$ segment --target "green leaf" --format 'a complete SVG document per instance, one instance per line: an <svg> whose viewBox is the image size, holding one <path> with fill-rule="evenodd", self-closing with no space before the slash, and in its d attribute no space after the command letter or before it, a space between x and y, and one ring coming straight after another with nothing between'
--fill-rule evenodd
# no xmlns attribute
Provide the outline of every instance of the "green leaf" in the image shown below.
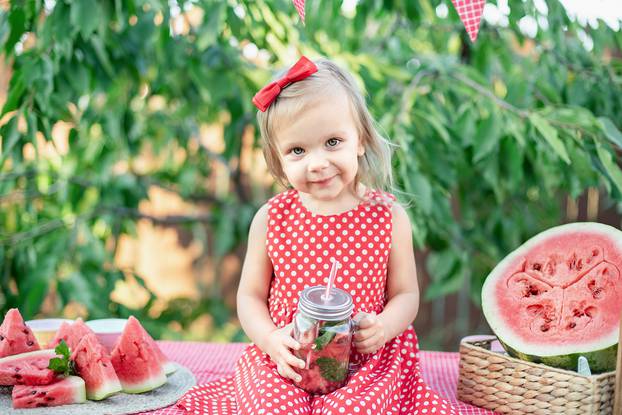
<svg viewBox="0 0 622 415"><path fill-rule="evenodd" d="M613 159L611 152L605 150L601 144L596 141L596 148L598 156L611 180L616 186L622 194L622 172L620 168Z"/></svg>
<svg viewBox="0 0 622 415"><path fill-rule="evenodd" d="M23 74L22 70L17 70L13 75L10 82L8 96L0 114L0 118L5 114L18 108L19 105L25 90L25 84L23 78Z"/></svg>
<svg viewBox="0 0 622 415"><path fill-rule="evenodd" d="M74 0L71 6L70 20L73 26L79 29L81 34L84 39L88 39L91 34L92 34L100 23L100 19L103 14L99 2L95 0Z"/></svg>
<svg viewBox="0 0 622 415"><path fill-rule="evenodd" d="M611 142L617 146L622 149L622 134L615 125L609 118L605 117L599 117L598 119L600 128L601 128L605 135Z"/></svg>
<svg viewBox="0 0 622 415"><path fill-rule="evenodd" d="M10 33L7 41L5 45L5 50L7 55L11 56L13 51L14 47L21 38L21 37L26 30L26 19L25 12L24 8L20 7L12 7L9 13L8 20L10 27Z"/></svg>
<svg viewBox="0 0 622 415"><path fill-rule="evenodd" d="M528 117L532 123L553 149L556 153L566 164L570 164L570 160L567 153L565 146L562 140L559 138L557 130L552 127L548 121L537 114L532 114Z"/></svg>
<svg viewBox="0 0 622 415"><path fill-rule="evenodd" d="M315 361L319 368L320 368L320 372L323 378L331 382L340 382L344 380L347 374L348 365L347 362L341 362L333 358L329 357L319 357Z"/></svg>
<svg viewBox="0 0 622 415"><path fill-rule="evenodd" d="M76 369L74 363L71 359L71 351L65 341L62 338L60 342L55 349L56 354L61 357L51 358L49 362L48 368L52 370L62 376L76 375Z"/></svg>
<svg viewBox="0 0 622 415"><path fill-rule="evenodd" d="M422 210L427 216L431 213L433 205L432 200L432 187L426 176L420 173L415 174L411 182L413 188L412 191L415 197L415 202Z"/></svg>
<svg viewBox="0 0 622 415"><path fill-rule="evenodd" d="M19 141L20 135L17 129L17 116L15 116L6 124L0 128L0 137L2 137L2 146L0 149L0 168L2 167L5 161L10 155L13 148L17 143Z"/></svg>
<svg viewBox="0 0 622 415"><path fill-rule="evenodd" d="M474 149L473 162L476 163L492 152L497 147L500 136L500 129L497 112L492 112L489 117L482 122L478 127L474 139Z"/></svg>
<svg viewBox="0 0 622 415"><path fill-rule="evenodd" d="M326 331L321 332L321 334L316 338L314 342L316 346L316 350L321 350L327 345L328 345L335 336L336 333L334 331L330 331L326 330Z"/></svg>

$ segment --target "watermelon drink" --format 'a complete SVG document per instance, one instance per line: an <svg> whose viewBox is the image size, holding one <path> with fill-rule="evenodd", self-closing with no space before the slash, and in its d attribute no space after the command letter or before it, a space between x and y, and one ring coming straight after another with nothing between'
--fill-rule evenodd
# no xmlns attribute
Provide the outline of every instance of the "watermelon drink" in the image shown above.
<svg viewBox="0 0 622 415"><path fill-rule="evenodd" d="M301 294L299 301L299 307L294 317L294 338L302 345L299 350L294 351L295 355L306 362L305 369L293 368L303 378L294 384L312 394L324 394L329 393L345 385L347 379L352 337L354 327L350 317L353 309L353 303L350 294L342 290L333 288L329 299L324 300L325 287L321 286L307 287Z"/></svg>

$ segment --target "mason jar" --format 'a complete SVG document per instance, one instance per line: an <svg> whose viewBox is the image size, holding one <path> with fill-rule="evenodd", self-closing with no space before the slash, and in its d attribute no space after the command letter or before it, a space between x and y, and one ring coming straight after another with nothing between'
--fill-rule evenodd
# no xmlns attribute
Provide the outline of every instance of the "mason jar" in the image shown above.
<svg viewBox="0 0 622 415"><path fill-rule="evenodd" d="M324 394L329 393L345 385L347 381L352 338L354 330L354 325L351 318L353 303L351 295L347 292L333 287L329 298L324 298L326 287L322 286L306 287L300 294L297 310L294 317L294 337L301 345L301 349L293 351L296 356L306 362L305 369L293 368L303 379L294 383L299 387L312 394Z"/></svg>

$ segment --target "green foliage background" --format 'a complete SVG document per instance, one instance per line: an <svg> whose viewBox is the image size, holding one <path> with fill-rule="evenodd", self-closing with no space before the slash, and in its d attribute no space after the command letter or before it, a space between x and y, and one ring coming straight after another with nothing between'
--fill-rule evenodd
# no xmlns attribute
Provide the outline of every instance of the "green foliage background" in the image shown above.
<svg viewBox="0 0 622 415"><path fill-rule="evenodd" d="M12 75L0 122L0 310L18 306L26 319L38 315L48 293L56 293L52 311L59 314L72 302L84 304L91 318L138 313L158 335L176 320L186 329L201 314L210 313L222 328L232 315L218 295L206 294L198 301L179 299L157 312L153 293L144 309L130 310L109 298L117 282L130 278L145 282L134 270L118 269L113 260L119 236L134 233L137 219L146 218L155 224L186 228L212 255L221 256L243 246L252 214L273 190L262 187L239 168L242 134L255 124L251 96L271 78L274 69L290 65L300 54L328 56L353 72L367 93L369 105L388 137L399 146L394 159L398 187L411 196L410 212L416 246L429 251L425 265L432 279L424 295L428 301L465 289L477 304L483 279L498 260L536 232L565 221L563 202L567 196L575 200L589 188L600 188L607 204L621 206L622 34L600 23L597 28L581 27L569 19L559 1L548 1L548 14L543 17L531 1L511 2L508 27L483 25L478 41L472 45L448 0L449 17L440 19L434 11L441 1L365 0L350 13L337 1L307 1L306 27L301 24L290 0L264 1L58 0L47 10L41 0L14 1L0 9L0 49ZM151 186L159 186L209 207L209 215L160 218L146 215L137 208ZM59 120L70 124L69 149L61 158L42 157L35 136L51 141L51 130ZM198 143L199 128L205 124L224 124L225 149L217 154ZM216 163L229 169L232 193L215 195L206 185ZM178 34L172 30L178 11L202 10L201 19L190 24L188 33ZM523 36L517 24L525 15L548 20L533 39ZM158 163L145 170L136 161L144 153L158 154ZM579 39L580 32L590 36L594 47L589 52ZM35 159L23 157L27 144L35 147ZM215 234L213 245L203 235ZM238 330L228 338L243 339Z"/></svg>

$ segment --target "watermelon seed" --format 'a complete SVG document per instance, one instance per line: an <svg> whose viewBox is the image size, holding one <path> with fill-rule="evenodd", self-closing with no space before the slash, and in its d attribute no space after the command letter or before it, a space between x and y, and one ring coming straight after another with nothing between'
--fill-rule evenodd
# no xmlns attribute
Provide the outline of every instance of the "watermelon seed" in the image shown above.
<svg viewBox="0 0 622 415"><path fill-rule="evenodd" d="M550 328L551 327L547 324L543 324L540 328L542 332L547 332Z"/></svg>
<svg viewBox="0 0 622 415"><path fill-rule="evenodd" d="M585 315L586 315L591 318L595 314L596 310L596 307L588 307L585 311Z"/></svg>
<svg viewBox="0 0 622 415"><path fill-rule="evenodd" d="M14 377L14 378L18 380L22 378L22 376L18 374L16 374L12 376Z"/></svg>
<svg viewBox="0 0 622 415"><path fill-rule="evenodd" d="M40 407L47 407L48 405L44 403L37 403L37 405L35 406Z"/></svg>
<svg viewBox="0 0 622 415"><path fill-rule="evenodd" d="M22 332L27 335L29 334L29 331L26 327Z"/></svg>
<svg viewBox="0 0 622 415"><path fill-rule="evenodd" d="M0 341L4 340L6 338L2 335L0 335Z"/></svg>
<svg viewBox="0 0 622 415"><path fill-rule="evenodd" d="M34 342L32 341L28 341L27 344L29 346L33 346L34 344Z"/></svg>
<svg viewBox="0 0 622 415"><path fill-rule="evenodd" d="M576 327L576 323L572 322L567 325L567 329L572 329Z"/></svg>
<svg viewBox="0 0 622 415"><path fill-rule="evenodd" d="M45 397L46 393L47 392L43 391L39 393L39 396L43 397L44 395Z"/></svg>
<svg viewBox="0 0 622 415"><path fill-rule="evenodd" d="M540 271L541 269L541 264L537 263L536 263L532 265L532 269L537 270L535 271Z"/></svg>
<svg viewBox="0 0 622 415"><path fill-rule="evenodd" d="M36 395L37 391L36 390L32 390L34 391L31 391L31 395Z"/></svg>
<svg viewBox="0 0 622 415"><path fill-rule="evenodd" d="M53 401L56 399L53 397L46 397L46 401Z"/></svg>
<svg viewBox="0 0 622 415"><path fill-rule="evenodd" d="M544 306L537 304L535 305L531 305L527 307L527 311L532 315L535 316L541 314L543 311Z"/></svg>
<svg viewBox="0 0 622 415"><path fill-rule="evenodd" d="M14 370L16 373L20 371L22 369L19 367L15 367Z"/></svg>

